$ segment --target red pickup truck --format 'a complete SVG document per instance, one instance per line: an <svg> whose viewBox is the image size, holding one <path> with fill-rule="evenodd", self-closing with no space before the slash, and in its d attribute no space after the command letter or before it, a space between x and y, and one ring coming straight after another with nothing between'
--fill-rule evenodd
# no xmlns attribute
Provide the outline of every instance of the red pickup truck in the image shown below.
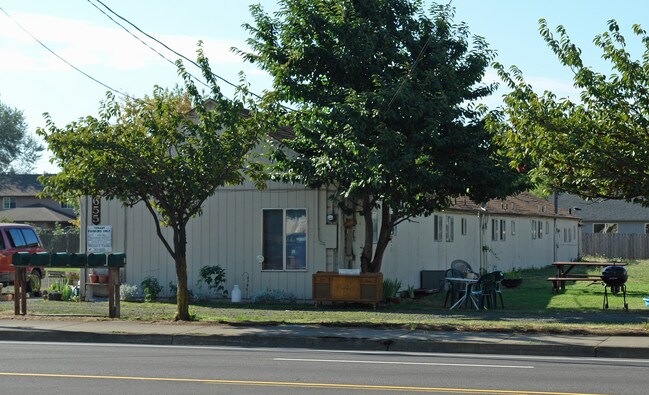
<svg viewBox="0 0 649 395"><path fill-rule="evenodd" d="M12 255L16 252L25 252L34 253L44 251L41 241L35 231L31 226L23 224L5 223L0 223L0 282L4 285L13 284L14 278L14 269L12 265ZM42 268L36 267L29 267L27 292L40 292L40 285L43 274Z"/></svg>

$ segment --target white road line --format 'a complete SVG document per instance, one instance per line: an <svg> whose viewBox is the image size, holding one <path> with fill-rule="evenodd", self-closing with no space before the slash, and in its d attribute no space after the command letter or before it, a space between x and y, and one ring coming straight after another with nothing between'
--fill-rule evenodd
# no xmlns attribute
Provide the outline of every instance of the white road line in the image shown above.
<svg viewBox="0 0 649 395"><path fill-rule="evenodd" d="M204 345L200 346L180 345L165 345L118 343L59 342L23 341L0 340L0 344L13 344L17 345L32 344L73 347L78 346L86 347L91 346L98 347L151 348L184 349L205 349L231 351L262 352L266 352L271 349L277 352L297 354L305 352L313 352L331 354L381 355L386 356L421 356L460 359L503 360L508 360L512 359L539 362L572 361L583 363L588 362L607 363L611 364L618 363L649 364L649 359L621 358L595 357L542 356L528 355L518 355L454 353L432 353L397 351L338 350L298 348L275 348L257 347L215 346Z"/></svg>
<svg viewBox="0 0 649 395"><path fill-rule="evenodd" d="M353 360L331 359L309 359L287 358L272 358L276 361L301 362L310 362L333 363L343 363L366 364L404 365L440 366L467 367L501 368L514 369L533 369L535 366L523 365L495 365L473 364L462 364L444 363L422 362L391 361L375 361Z"/></svg>

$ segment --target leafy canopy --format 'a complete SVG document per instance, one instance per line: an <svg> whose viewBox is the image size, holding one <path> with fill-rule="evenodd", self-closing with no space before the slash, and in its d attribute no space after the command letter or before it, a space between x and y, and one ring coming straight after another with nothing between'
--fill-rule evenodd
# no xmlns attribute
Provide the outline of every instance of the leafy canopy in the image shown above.
<svg viewBox="0 0 649 395"><path fill-rule="evenodd" d="M203 202L220 186L239 184L244 180L243 168L249 151L255 146L257 139L252 129L243 127L243 108L241 103L235 103L223 98L204 102L200 96L192 96L187 92L156 87L152 95L139 99L127 99L119 103L110 92L101 104L98 118L88 116L59 129L46 114L47 129L39 129L55 156L54 161L63 170L58 174L44 179L47 193L57 197L91 195L116 198L129 207L141 202L152 205L167 225L184 225L192 217L200 213Z"/></svg>
<svg viewBox="0 0 649 395"><path fill-rule="evenodd" d="M574 72L574 86L581 91L579 102L557 97L551 92L537 93L524 81L521 71L512 66L507 72L502 65L497 65L500 75L512 90L505 98L506 108L490 117L490 127L502 134L504 144L509 147L512 165L521 164L530 168L533 176L543 179L549 189L574 193L586 197L623 198L649 204L649 178L646 173L649 159L649 37L639 25L633 25L633 33L640 41L644 50L641 59L634 59L627 49L627 44L615 20L609 21L607 31L595 37L594 42L602 51L602 58L610 62L612 73L608 75L596 71L583 63L580 49L572 43L564 27L559 25L556 38L544 20L540 19L540 34L562 64Z"/></svg>
<svg viewBox="0 0 649 395"><path fill-rule="evenodd" d="M354 0L282 0L277 14L269 15L259 6L251 6L254 24L244 25L251 35L248 41L251 52L238 51L242 56L270 73L273 78L273 90L265 94L265 102L272 110L270 117L278 126L285 125L293 128L296 138L283 141L282 149L276 151L276 175L279 179L300 182L312 187L335 186L339 200L361 204L365 218L380 201L384 210L378 251L389 241L390 230L398 221L448 207L453 196L467 195L478 201L509 194L515 189L517 175L508 165L483 123L483 113L476 105L476 101L492 93L496 87L480 83L486 68L494 55L481 37L471 36L466 25L453 23L453 9L449 6L433 5L428 13L423 10L421 1L397 0L358 1ZM373 270L380 268L380 257L377 253ZM289 111L281 105L291 106L297 111Z"/></svg>
<svg viewBox="0 0 649 395"><path fill-rule="evenodd" d="M231 101L222 95L199 45L198 60L211 89L209 100L198 92L191 77L178 61L179 73L184 77L185 89L168 90L156 87L152 95L139 99L127 98L119 102L109 93L100 107L98 117L88 116L58 129L47 115L47 128L37 130L47 143L61 172L51 177L42 178L46 193L60 200L73 196L90 195L116 199L128 206L144 203L154 219L157 235L175 262L177 278L177 319L189 320L186 258L187 238L186 225L191 218L200 214L203 203L219 186L240 184L246 174L258 170L259 166L247 161L258 141L258 128L244 110L245 91L240 91L241 97ZM168 240L160 228L164 225L171 227L173 232L172 240Z"/></svg>
<svg viewBox="0 0 649 395"><path fill-rule="evenodd" d="M39 159L43 148L27 131L27 125L22 112L5 104L0 101L0 173L28 173L34 169L36 161Z"/></svg>

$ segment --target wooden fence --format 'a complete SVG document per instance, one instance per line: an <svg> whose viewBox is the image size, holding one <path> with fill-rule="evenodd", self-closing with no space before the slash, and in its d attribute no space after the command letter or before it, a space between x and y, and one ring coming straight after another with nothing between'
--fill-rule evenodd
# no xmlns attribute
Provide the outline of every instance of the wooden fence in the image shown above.
<svg viewBox="0 0 649 395"><path fill-rule="evenodd" d="M601 233L596 233L592 234L582 234L582 250L581 255L595 255L610 258L639 259L645 259L649 258L649 234L623 234Z"/></svg>

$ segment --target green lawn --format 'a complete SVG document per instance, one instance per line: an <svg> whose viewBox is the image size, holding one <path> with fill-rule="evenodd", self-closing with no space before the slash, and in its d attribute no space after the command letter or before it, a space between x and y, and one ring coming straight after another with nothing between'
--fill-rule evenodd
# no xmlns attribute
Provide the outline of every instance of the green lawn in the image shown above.
<svg viewBox="0 0 649 395"><path fill-rule="evenodd" d="M385 305L376 310L366 305L325 305L317 308L310 303L299 303L287 305L261 305L248 303L232 304L225 300L194 305L189 308L198 321L237 324L271 325L281 323L353 326L402 327L415 329L446 330L502 331L558 333L625 334L646 335L649 331L649 307L645 306L641 296L649 295L649 260L628 262L627 300L630 310L623 310L622 295L609 295L609 310L602 310L604 286L597 284L591 285L587 282L568 284L565 292L553 294L551 285L546 279L556 273L552 267L523 271L523 285L519 288L503 290L506 309L483 311L464 309L451 311L443 307L445 293L434 295L408 303ZM63 319L67 316L107 317L108 306L106 302L56 302L33 298L28 301L28 313L36 315L55 315L56 319ZM122 319L139 320L171 320L175 311L175 304L166 302L148 303L121 302ZM13 317L13 302L0 302L0 317L6 318ZM592 275L598 275L600 270L592 270Z"/></svg>

